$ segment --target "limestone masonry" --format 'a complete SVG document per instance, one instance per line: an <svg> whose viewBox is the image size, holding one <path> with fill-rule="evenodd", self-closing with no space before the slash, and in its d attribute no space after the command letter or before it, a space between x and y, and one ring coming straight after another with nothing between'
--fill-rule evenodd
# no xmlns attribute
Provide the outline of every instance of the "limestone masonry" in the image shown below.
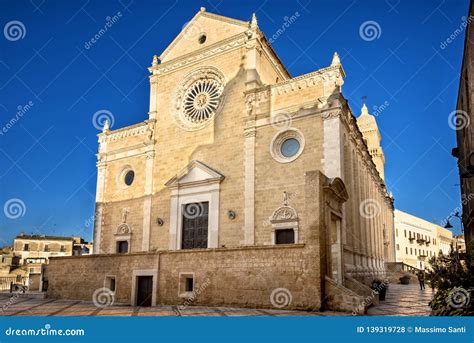
<svg viewBox="0 0 474 343"><path fill-rule="evenodd" d="M336 52L329 67L296 77L290 75L259 28L255 16L248 22L215 15L201 9L159 57L155 55L150 69L150 105L147 121L112 131L107 122L99 138L94 255L81 257L52 258L46 272L49 297L91 300L98 289L105 287L113 295L115 302L136 305L172 304L181 305L209 305L354 310L370 295L369 282L385 275L385 262L395 262L393 199L387 191L384 180L384 158L376 121L364 105L360 119L356 119L341 92L346 75ZM65 270L76 270L74 277Z"/></svg>

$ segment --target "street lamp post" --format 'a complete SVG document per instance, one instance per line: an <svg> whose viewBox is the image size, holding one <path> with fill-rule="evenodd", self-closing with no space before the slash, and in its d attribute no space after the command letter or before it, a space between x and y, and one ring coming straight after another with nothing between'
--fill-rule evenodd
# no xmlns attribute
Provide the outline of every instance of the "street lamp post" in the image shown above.
<svg viewBox="0 0 474 343"><path fill-rule="evenodd" d="M460 211L456 211L454 214L450 214L448 217L445 225L444 228L449 229L453 228L449 220L452 218L458 218L460 221L460 225L462 233L464 233L464 230L462 216L459 212ZM456 259L459 259L458 245L457 238L456 236L455 240L456 248L455 253Z"/></svg>

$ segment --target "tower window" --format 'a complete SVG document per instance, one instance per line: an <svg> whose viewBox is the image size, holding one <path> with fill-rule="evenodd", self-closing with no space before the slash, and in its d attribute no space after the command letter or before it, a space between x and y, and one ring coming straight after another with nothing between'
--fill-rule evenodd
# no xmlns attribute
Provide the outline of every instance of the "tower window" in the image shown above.
<svg viewBox="0 0 474 343"><path fill-rule="evenodd" d="M206 42L207 38L208 37L204 34L201 34L199 38L199 42L200 44L204 44Z"/></svg>

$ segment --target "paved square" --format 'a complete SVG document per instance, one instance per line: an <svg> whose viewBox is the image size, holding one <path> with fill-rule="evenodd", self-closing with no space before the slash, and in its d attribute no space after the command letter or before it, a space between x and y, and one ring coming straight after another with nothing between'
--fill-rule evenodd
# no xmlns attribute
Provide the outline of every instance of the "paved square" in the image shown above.
<svg viewBox="0 0 474 343"><path fill-rule="evenodd" d="M0 294L0 308L4 309L0 312L0 316L184 316L314 316L347 316L351 313L327 311L323 312L297 311L292 311L281 309L258 309L215 307L190 306L183 309L177 306L162 305L151 307L134 307L126 305L118 305L102 308L98 308L91 302L72 300L38 299L21 297L13 300L11 305L7 305L10 301L9 294ZM404 285L390 284L385 301L381 301L379 305L369 308L368 316L427 316L431 313L428 304L433 294L431 288L421 291L417 284Z"/></svg>

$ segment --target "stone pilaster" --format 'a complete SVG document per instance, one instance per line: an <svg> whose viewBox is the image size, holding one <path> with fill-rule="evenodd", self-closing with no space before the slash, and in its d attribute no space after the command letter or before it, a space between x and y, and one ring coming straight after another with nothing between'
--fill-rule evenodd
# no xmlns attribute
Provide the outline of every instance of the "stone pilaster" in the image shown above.
<svg viewBox="0 0 474 343"><path fill-rule="evenodd" d="M103 218L103 213L105 209L105 192L107 168L106 158L107 150L107 142L106 138L109 131L107 127L108 123L105 124L103 133L99 135L99 143L97 169L96 199L96 206L94 216L93 250L93 254L97 254L101 252L101 242Z"/></svg>
<svg viewBox="0 0 474 343"><path fill-rule="evenodd" d="M244 132L245 140L245 149L244 170L245 174L244 187L244 243L247 245L251 245L255 244L255 149L256 131L255 127L252 127L252 122L254 126L256 121L250 121L247 123L251 126L246 128Z"/></svg>
<svg viewBox="0 0 474 343"><path fill-rule="evenodd" d="M149 144L150 150L146 153L145 172L145 187L144 192L143 215L143 222L142 251L149 251L150 247L150 237L152 205L153 181L154 157L155 156L154 149L154 127L156 121L152 120L148 123L149 127L149 131L147 144Z"/></svg>

